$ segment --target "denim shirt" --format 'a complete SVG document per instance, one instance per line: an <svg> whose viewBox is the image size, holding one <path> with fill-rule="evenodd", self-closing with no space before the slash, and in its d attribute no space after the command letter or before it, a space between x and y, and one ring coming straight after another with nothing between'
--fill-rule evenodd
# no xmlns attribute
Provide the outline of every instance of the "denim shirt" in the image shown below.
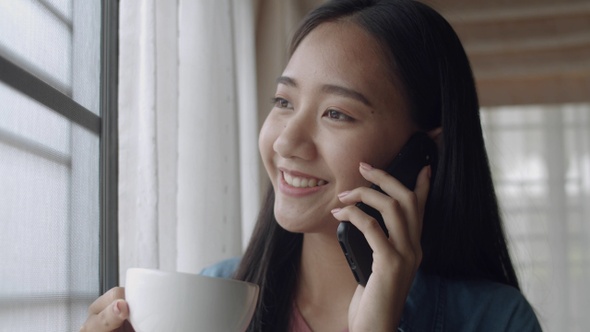
<svg viewBox="0 0 590 332"><path fill-rule="evenodd" d="M523 332L532 331L541 331L540 325L532 308L520 291L510 286L485 280L453 280L434 276L426 275L419 270L415 278L408 296L398 331L406 332L437 331L476 331L480 332L513 331ZM239 263L239 258L233 258L218 263L203 270L201 274L212 277L231 278Z"/></svg>

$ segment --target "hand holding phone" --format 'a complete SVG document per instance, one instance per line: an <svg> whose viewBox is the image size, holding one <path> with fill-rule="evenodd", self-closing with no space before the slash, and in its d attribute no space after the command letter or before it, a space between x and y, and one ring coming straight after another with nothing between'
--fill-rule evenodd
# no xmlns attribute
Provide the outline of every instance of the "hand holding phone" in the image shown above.
<svg viewBox="0 0 590 332"><path fill-rule="evenodd" d="M394 177L410 190L414 190L416 183L417 177L422 168L430 164L433 168L433 172L437 161L437 147L432 139L422 132L418 132L412 136L387 168L385 171ZM363 234L353 225L349 222L344 221L340 223L337 232L337 237L351 269L358 283L365 286L371 273L373 260L372 256L373 252ZM388 232L381 215L377 210L361 202L356 204L361 210L375 219L379 224L387 236L389 236ZM385 194L378 186L373 184L371 188Z"/></svg>

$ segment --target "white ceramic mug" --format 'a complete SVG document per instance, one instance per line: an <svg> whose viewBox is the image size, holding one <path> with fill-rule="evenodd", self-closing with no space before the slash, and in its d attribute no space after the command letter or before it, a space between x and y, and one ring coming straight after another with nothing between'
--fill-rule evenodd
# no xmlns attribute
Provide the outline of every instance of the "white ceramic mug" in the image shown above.
<svg viewBox="0 0 590 332"><path fill-rule="evenodd" d="M258 297L259 287L255 284L229 279L215 278L193 274L138 268L129 268L126 275L125 295L130 311L129 319L136 332L186 331L227 332L241 332L247 328L254 312Z"/></svg>

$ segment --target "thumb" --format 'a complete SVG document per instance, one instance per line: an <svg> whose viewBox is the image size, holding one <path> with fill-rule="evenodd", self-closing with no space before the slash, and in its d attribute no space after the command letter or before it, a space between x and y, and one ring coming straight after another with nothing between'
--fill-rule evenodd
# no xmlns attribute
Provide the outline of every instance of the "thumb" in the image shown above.
<svg viewBox="0 0 590 332"><path fill-rule="evenodd" d="M129 315L129 308L126 301L121 299L118 300L113 302L112 306L113 311L117 317L118 318L122 320L128 319Z"/></svg>

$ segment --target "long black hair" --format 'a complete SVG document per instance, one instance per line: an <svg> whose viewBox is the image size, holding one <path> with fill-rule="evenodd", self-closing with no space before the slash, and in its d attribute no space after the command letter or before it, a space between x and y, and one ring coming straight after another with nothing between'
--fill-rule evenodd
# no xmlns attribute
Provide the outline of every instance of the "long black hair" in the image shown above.
<svg viewBox="0 0 590 332"><path fill-rule="evenodd" d="M422 237L423 260L420 268L425 273L450 278L482 278L510 285L518 289L519 285L508 251L484 143L479 114L479 106L473 74L462 44L453 29L443 17L428 6L413 0L332 0L322 5L307 15L292 38L291 55L305 37L316 27L323 23L344 20L360 25L378 41L390 62L392 78L399 86L409 105L411 116L420 129L426 131L442 126L442 133L439 142L439 160L435 178L430 191L425 213ZM302 243L302 235L287 232L278 225L273 215L274 193L270 187L252 237L235 277L261 285L261 297L249 331L285 331L288 327Z"/></svg>

